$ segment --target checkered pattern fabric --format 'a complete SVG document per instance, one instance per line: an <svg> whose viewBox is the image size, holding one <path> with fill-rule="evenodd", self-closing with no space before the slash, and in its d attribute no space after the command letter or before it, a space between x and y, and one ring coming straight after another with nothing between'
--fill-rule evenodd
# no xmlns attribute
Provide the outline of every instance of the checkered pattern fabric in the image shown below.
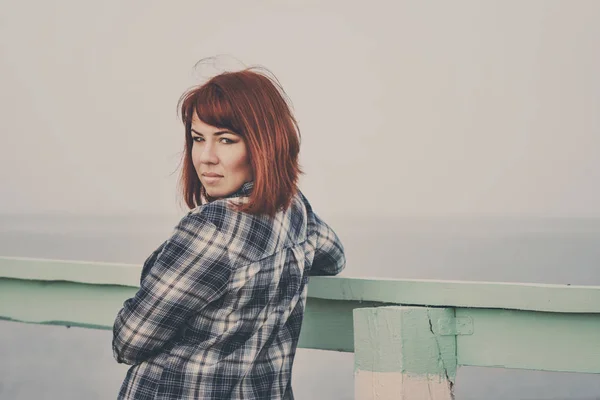
<svg viewBox="0 0 600 400"><path fill-rule="evenodd" d="M252 215L232 210L227 204L246 200L252 188L250 181L228 199L220 199L192 210L177 225L171 237L149 256L143 265L140 288L133 298L126 300L115 321L113 331L113 352L117 361L131 365L119 394L119 399L293 399L291 384L292 367L305 308L308 277L312 275L335 275L345 267L344 248L333 230L314 213L307 199L299 191L288 210L279 212L274 218Z"/></svg>

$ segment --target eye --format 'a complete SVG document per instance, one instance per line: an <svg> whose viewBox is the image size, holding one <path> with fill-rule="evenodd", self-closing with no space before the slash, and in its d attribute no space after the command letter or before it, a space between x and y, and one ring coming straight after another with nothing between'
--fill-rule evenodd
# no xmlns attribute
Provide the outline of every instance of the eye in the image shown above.
<svg viewBox="0 0 600 400"><path fill-rule="evenodd" d="M232 140L231 139L223 137L222 139L221 137L221 142L225 144L232 144L236 142Z"/></svg>
<svg viewBox="0 0 600 400"><path fill-rule="evenodd" d="M194 136L193 135L192 140L197 142L204 141L204 138L198 136Z"/></svg>

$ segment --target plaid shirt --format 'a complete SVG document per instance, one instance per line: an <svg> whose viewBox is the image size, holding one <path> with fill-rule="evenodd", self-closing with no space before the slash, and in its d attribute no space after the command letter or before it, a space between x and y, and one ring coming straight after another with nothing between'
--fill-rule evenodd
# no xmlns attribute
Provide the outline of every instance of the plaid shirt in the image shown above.
<svg viewBox="0 0 600 400"><path fill-rule="evenodd" d="M115 321L113 331L113 352L117 361L131 365L120 391L118 399L293 399L291 384L292 367L304 313L309 275L335 275L345 267L344 248L333 230L316 215L301 191L294 197L290 207L273 218L253 215L233 210L227 206L228 202L245 201L252 188L250 181L228 198L214 201L191 210L177 225L171 237L149 256L143 265L140 288L133 298L126 300Z"/></svg>

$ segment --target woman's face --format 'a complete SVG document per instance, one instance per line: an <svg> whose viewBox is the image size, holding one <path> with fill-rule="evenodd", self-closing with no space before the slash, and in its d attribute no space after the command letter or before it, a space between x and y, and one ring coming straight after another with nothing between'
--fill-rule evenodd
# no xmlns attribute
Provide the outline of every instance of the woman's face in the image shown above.
<svg viewBox="0 0 600 400"><path fill-rule="evenodd" d="M248 151L244 138L234 132L209 125L200 120L195 113L192 120L191 134L193 142L192 153L192 161L198 176L208 195L214 198L223 198L237 191L244 183L253 180Z"/></svg>

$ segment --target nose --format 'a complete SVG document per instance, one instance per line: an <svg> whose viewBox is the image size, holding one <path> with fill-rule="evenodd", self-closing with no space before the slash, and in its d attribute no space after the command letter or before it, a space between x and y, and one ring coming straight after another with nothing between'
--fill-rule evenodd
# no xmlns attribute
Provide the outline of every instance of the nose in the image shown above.
<svg viewBox="0 0 600 400"><path fill-rule="evenodd" d="M214 164L218 163L218 157L217 157L215 145L211 143L205 142L203 146L201 148L199 159L200 162L206 164Z"/></svg>

